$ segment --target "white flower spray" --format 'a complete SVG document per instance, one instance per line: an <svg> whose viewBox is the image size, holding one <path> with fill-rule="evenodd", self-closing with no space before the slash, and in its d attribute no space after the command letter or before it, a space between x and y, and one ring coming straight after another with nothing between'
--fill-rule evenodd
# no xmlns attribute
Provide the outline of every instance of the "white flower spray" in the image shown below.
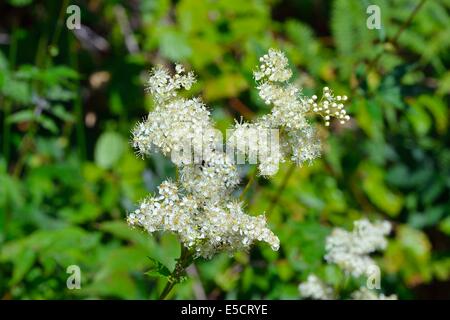
<svg viewBox="0 0 450 320"><path fill-rule="evenodd" d="M186 73L182 65L176 65L174 75L162 67L155 68L150 74L147 90L154 98L155 108L142 123L137 124L133 132L133 146L142 157L158 151L166 156L172 155L172 159L177 167L178 176L177 181L166 180L158 187L158 194L143 200L137 209L128 215L128 224L138 226L150 233L161 231L175 233L182 243L182 254L168 284L161 297L165 297L189 263L197 257L210 258L218 252L227 252L231 254L237 251L246 250L257 241L267 242L274 251L279 249L279 239L268 229L265 216L250 216L244 212L242 203L231 194L240 182L233 156L223 150L208 110L199 98L186 99L177 95L180 89L189 90L195 81L193 72ZM320 153L320 143L316 136L314 127L307 121L306 116L317 114L324 116L327 126L331 116L343 122L349 119L340 102L348 99L344 96L334 97L328 87L323 90L324 94L320 102L315 95L308 99L295 87L287 82L292 74L286 57L280 52L272 49L260 59L261 64L254 74L260 97L268 104L272 105L272 112L251 123L236 123L227 140L227 148L232 147L245 156L250 148L259 154L258 163L259 173L264 176L271 176L277 172L279 163L288 156L298 164L315 159ZM262 129L280 130L281 148L275 150L267 148L265 143L250 138ZM179 154L182 149L189 149L195 156L194 161L174 161L173 154ZM257 141L257 143L237 143L237 141Z"/></svg>
<svg viewBox="0 0 450 320"><path fill-rule="evenodd" d="M391 229L390 223L386 221L381 221L373 223L366 219L362 219L354 222L354 229L350 232L340 228L335 228L326 240L326 251L325 260L329 263L333 263L340 267L347 277L350 276L356 278L363 276L370 276L370 271L378 268L375 262L369 255L378 250L385 250L387 243L386 236L390 233ZM338 295L333 288L314 275L309 275L306 282L301 283L299 286L300 295L304 298L323 300L335 299ZM397 299L396 295L386 296L383 294L379 294L365 287L361 287L350 295L353 300L390 300Z"/></svg>
<svg viewBox="0 0 450 320"><path fill-rule="evenodd" d="M331 90L326 86L323 90L323 96L319 101L316 95L309 97L304 96L299 88L287 81L292 77L292 72L288 67L288 60L282 52L270 49L268 53L260 58L260 65L254 73L254 77L257 82L257 88L260 96L265 103L272 106L271 114L263 116L252 123L237 123L228 140L228 144L236 148L238 152L245 153L249 148L256 147L250 142L258 140L246 138L263 129L277 129L280 133L281 146L278 154L273 154L269 157L264 155L264 151L259 159L258 172L264 176L271 176L277 172L278 164L289 157L293 161L299 165L305 162L309 162L320 156L321 146L314 127L308 121L307 116L320 115L325 119L325 125L329 126L331 118L337 118L342 124L350 119L345 110L343 103L348 100L346 96L334 96ZM249 144L241 143L248 140Z"/></svg>
<svg viewBox="0 0 450 320"><path fill-rule="evenodd" d="M334 229L331 235L326 240L326 247L327 253L324 259L328 262L337 264L340 268L354 277L358 277L365 274L370 271L372 266L377 266L369 254L378 250L384 250L387 244L385 236L389 234L391 230L390 222L384 221L372 223L365 219L354 221L354 228L352 232L349 232L340 228Z"/></svg>

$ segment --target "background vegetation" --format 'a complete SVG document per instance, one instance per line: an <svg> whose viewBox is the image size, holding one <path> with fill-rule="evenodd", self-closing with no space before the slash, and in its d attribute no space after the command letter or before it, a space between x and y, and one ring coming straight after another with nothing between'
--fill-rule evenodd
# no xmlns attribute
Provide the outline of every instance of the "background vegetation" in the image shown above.
<svg viewBox="0 0 450 320"><path fill-rule="evenodd" d="M363 216L388 219L395 225L387 251L377 258L383 270L382 285L387 294L395 293L401 298L450 298L450 254L450 143L448 106L450 89L450 0L428 0L366 1L198 0L66 1L10 0L0 2L0 297L7 299L67 299L92 298L155 299L165 283L144 274L152 265L151 256L172 268L180 252L175 238L169 235L153 237L129 228L124 220L127 212L166 177L175 174L170 162L157 155L147 160L137 159L128 143L131 127L153 107L144 90L145 72L158 63L182 62L197 73L199 81L192 91L203 96L220 128L224 130L238 117L250 118L268 111L253 88L252 71L259 58L270 46L284 50L295 68L296 82L309 94L318 93L325 84L350 98L351 123L342 128L338 123L321 133L326 141L324 158L300 169L285 163L272 181L258 179L247 194L248 209L253 215L266 211L272 228L282 242L278 253L263 244L232 258L222 254L209 261L200 261L189 269L189 279L174 290L173 298L241 298L298 299L297 285L313 272L335 284L343 279L334 267L323 263L324 239L335 225L351 229L352 221ZM65 25L67 4L80 5L82 30L69 31ZM66 267L73 264L81 266L82 290L66 289ZM382 16L382 30L366 29L367 5L379 4Z"/></svg>

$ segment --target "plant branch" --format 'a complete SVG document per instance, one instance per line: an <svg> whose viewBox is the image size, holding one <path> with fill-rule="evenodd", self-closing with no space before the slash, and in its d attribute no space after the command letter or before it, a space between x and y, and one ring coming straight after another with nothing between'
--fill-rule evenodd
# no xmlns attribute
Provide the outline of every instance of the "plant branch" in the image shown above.
<svg viewBox="0 0 450 320"><path fill-rule="evenodd" d="M401 26L400 28L393 37L389 40L387 42L394 46L396 45L401 35L404 31L410 24L416 15L422 7L426 1L427 0L421 0L411 13L407 19ZM368 67L368 71L372 69L377 63L382 56L386 50L382 50L369 62Z"/></svg>
<svg viewBox="0 0 450 320"><path fill-rule="evenodd" d="M276 206L279 201L280 198L282 193L287 185L288 182L293 173L296 166L295 163L291 163L285 175L272 200L266 212L267 215L271 215L270 214Z"/></svg>
<svg viewBox="0 0 450 320"><path fill-rule="evenodd" d="M246 194L250 188L253 183L255 179L257 174L257 171L256 166L253 170L253 171L249 177L248 181L241 194L239 198L241 202L244 198Z"/></svg>
<svg viewBox="0 0 450 320"><path fill-rule="evenodd" d="M178 258L174 269L170 275L169 274L168 280L165 287L160 295L159 299L162 300L166 298L176 284L180 282L183 276L186 272L186 268L192 263L193 259L193 252L189 251L182 243L180 243L181 249L180 258Z"/></svg>

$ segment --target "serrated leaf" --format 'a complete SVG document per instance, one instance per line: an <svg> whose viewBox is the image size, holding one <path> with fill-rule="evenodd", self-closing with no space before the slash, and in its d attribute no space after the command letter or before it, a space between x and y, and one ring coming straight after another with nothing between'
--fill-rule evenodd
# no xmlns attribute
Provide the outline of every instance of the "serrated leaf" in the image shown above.
<svg viewBox="0 0 450 320"><path fill-rule="evenodd" d="M169 277L171 273L169 269L163 264L157 260L150 257L148 257L152 263L153 265L150 270L145 273L147 275L150 277L156 277L167 278Z"/></svg>

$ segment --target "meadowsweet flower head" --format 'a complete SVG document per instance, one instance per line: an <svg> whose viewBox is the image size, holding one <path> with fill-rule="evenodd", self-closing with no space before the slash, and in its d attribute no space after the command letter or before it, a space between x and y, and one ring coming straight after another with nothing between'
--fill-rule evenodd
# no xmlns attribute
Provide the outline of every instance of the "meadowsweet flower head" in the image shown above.
<svg viewBox="0 0 450 320"><path fill-rule="evenodd" d="M265 241L276 251L279 247L279 240L266 226L266 220L263 215L254 217L244 214L241 203L228 200L224 201L210 202L204 201L191 195L182 193L178 187L172 182L166 181L159 188L159 195L145 199L135 211L128 216L128 224L138 226L149 232L162 231L175 233L187 248L195 250L197 256L201 256L205 258L211 258L216 252L224 252L233 253L240 250L245 250L256 241Z"/></svg>
<svg viewBox="0 0 450 320"><path fill-rule="evenodd" d="M128 224L142 228L150 233L158 231L169 232L176 234L185 247L194 251L197 257L211 258L217 252L226 252L233 253L239 250L245 250L257 241L267 242L274 250L278 250L279 240L267 227L267 222L263 215L254 217L245 214L240 203L233 200L231 193L239 182L237 168L222 149L217 146L218 136L206 107L198 98L185 99L177 96L177 90L182 88L189 89L195 80L193 73L184 74L184 67L177 65L173 76L164 68L155 68L150 75L148 89L155 101L155 107L144 122L138 124L133 131L133 145L141 155L149 155L154 152L159 152L167 156L171 155L173 160L179 171L179 180L175 182L169 181L163 182L158 189L158 194L144 199L138 209L128 215ZM188 149L197 157L192 161L176 161L173 157L174 153L180 153L182 149Z"/></svg>
<svg viewBox="0 0 450 320"><path fill-rule="evenodd" d="M242 210L242 204L235 201L232 193L239 183L238 171L231 155L218 146L220 138L207 108L199 98L183 98L178 95L179 89L189 90L195 81L193 72L186 73L183 65L175 65L175 74L162 67L155 68L150 74L146 89L153 97L155 106L146 119L134 127L132 144L140 155L145 156L158 152L171 157L179 173L178 181L161 183L157 194L142 201L139 207L129 215L128 221L131 225L141 227L150 233L160 231L176 233L184 246L196 252L197 256L209 258L219 251L233 252L247 249L256 241L265 241L276 251L279 246L279 240L267 227L265 216L249 216ZM342 106L333 102L346 99L324 91L323 106L316 103L317 97L308 98L302 95L301 90L288 82L293 73L288 67L288 60L282 52L272 49L260 59L260 65L254 73L260 97L273 108L271 112L250 123L237 122L226 143L249 161L255 155L260 175L269 176L277 172L279 163L289 158L298 164L311 161L320 155L320 144L314 128L307 119L308 113L334 112L336 118L343 119ZM318 104L324 110L311 111ZM178 156L187 152L188 157ZM323 107L327 103L332 105L327 108ZM274 131L278 134L268 134Z"/></svg>
<svg viewBox="0 0 450 320"><path fill-rule="evenodd" d="M304 96L299 88L288 82L292 75L291 71L288 67L288 60L282 52L270 49L269 53L260 58L260 65L254 73L254 77L257 82L257 89L262 100L267 104L273 106L270 114L263 116L249 124L240 122L236 124L234 130L237 137L246 137L254 135L253 131L269 128L279 130L280 147L277 152L272 158L268 156L259 158L260 163L258 167L261 175L268 176L275 174L279 166L273 166L274 161L283 162L287 157L299 165L305 162L310 162L320 156L321 145L314 128L308 120L308 116L319 114L325 118L325 125L329 126L331 118L335 118L342 122L348 121L349 117L344 109L343 103L347 100L347 96L334 96L329 88L324 88L322 97L319 101L316 95L309 97ZM241 145L237 149L240 153L251 152L256 148L260 150L259 145L251 142L247 139L241 139Z"/></svg>
<svg viewBox="0 0 450 320"><path fill-rule="evenodd" d="M180 147L201 148L207 139L204 134L211 134L213 130L208 130L212 125L209 112L203 103L198 99L183 99L179 98L162 105L157 105L144 122L138 124L133 131L133 145L141 155L148 155L153 152L160 152L165 155L169 155L173 150ZM209 138L214 141L214 136ZM202 153L201 149L196 153Z"/></svg>
<svg viewBox="0 0 450 320"><path fill-rule="evenodd" d="M386 221L371 223L367 219L363 219L355 222L353 231L349 232L340 228L334 229L332 233L326 240L326 249L327 253L325 258L328 262L337 264L344 270L356 277L367 273L372 266L376 265L372 258L368 255L377 250L383 250L387 244L386 235L388 235L391 229L390 224Z"/></svg>

